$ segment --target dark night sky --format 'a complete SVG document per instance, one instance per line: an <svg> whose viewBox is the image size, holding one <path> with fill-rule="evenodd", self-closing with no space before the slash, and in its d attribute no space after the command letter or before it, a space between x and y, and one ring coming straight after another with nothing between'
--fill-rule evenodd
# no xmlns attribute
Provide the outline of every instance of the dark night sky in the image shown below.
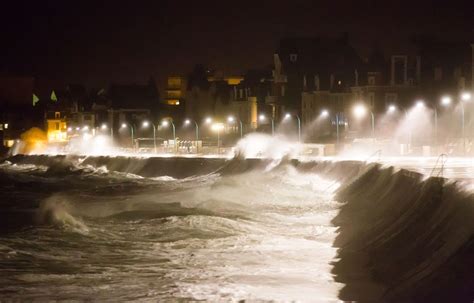
<svg viewBox="0 0 474 303"><path fill-rule="evenodd" d="M389 52L406 52L410 36L415 33L428 33L453 38L474 39L473 1L305 1L301 0L281 1L157 1L148 2L135 0L123 2L117 1L14 1L10 4L2 3L0 24L3 46L0 51L0 72L27 74L95 85L102 85L113 81L144 82L152 75L162 80L169 74L187 74L196 63L203 63L228 73L241 73L250 67L263 67L272 63L272 55L279 39L288 36L312 36L317 35L334 36L346 31L350 33L351 42L364 55L376 40Z"/></svg>

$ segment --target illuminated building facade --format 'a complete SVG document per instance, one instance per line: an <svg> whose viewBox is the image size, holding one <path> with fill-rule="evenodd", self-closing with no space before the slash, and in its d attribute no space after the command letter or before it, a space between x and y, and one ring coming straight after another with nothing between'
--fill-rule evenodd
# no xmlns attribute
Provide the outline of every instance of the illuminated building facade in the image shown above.
<svg viewBox="0 0 474 303"><path fill-rule="evenodd" d="M183 105L186 94L187 81L184 77L178 76L169 76L167 79L167 83L165 91L165 95L163 101L167 105L172 105L176 106Z"/></svg>
<svg viewBox="0 0 474 303"><path fill-rule="evenodd" d="M66 116L64 112L57 111L53 112L46 112L46 127L48 142L52 143L56 143L65 142L68 140L67 127Z"/></svg>

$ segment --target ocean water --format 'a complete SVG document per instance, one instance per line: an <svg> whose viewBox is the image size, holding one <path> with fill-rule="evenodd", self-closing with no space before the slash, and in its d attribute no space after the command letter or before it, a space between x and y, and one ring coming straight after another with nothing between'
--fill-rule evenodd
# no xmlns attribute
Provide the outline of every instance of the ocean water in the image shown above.
<svg viewBox="0 0 474 303"><path fill-rule="evenodd" d="M228 163L205 160L195 164L192 159L179 167L158 162L137 164L139 160L107 159L107 165L101 165L97 159L90 163L84 158L60 158L52 162L46 157L32 161L4 162L0 165L0 294L3 299L34 300L80 300L119 301L134 300L155 302L160 300L259 301L336 301L343 284L336 282L332 270L337 251L333 244L337 234L337 227L331 222L343 204L333 198L340 184L312 171L301 171L289 164L270 162L257 168L248 167L247 163ZM129 169L113 170L115 162L126 161Z"/></svg>

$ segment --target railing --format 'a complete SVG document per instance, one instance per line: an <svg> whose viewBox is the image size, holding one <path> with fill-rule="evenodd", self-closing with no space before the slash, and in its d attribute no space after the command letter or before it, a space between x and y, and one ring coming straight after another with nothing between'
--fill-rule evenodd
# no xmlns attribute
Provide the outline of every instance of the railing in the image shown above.
<svg viewBox="0 0 474 303"><path fill-rule="evenodd" d="M376 156L377 156L377 161L380 161L381 159L382 150L380 149L378 150L373 153L364 161L366 163L370 161L368 160L370 160Z"/></svg>
<svg viewBox="0 0 474 303"><path fill-rule="evenodd" d="M430 174L430 177L433 177L438 165L440 165L438 173L436 176L437 177L443 177L444 169L446 163L448 158L448 155L444 153L443 153L439 155L434 165Z"/></svg>

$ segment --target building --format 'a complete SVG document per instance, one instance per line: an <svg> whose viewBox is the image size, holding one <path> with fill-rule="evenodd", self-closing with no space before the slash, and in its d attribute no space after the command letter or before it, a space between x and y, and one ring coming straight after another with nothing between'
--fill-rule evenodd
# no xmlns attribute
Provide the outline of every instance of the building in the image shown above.
<svg viewBox="0 0 474 303"><path fill-rule="evenodd" d="M326 105L338 109L334 104L325 104L334 100L341 100L341 96L330 98L326 96L328 92L347 93L355 83L355 73L363 69L364 63L355 50L349 43L347 34L343 34L341 37L335 38L322 37L306 38L289 38L281 40L274 56L273 83L271 93L266 99L266 104L271 107L275 119L280 119L285 111L302 114L302 96L304 92L309 92L322 95L315 98L308 95L306 99L313 99L316 103L321 102ZM305 101L305 109L312 105L310 101ZM309 118L309 114L304 115Z"/></svg>
<svg viewBox="0 0 474 303"><path fill-rule="evenodd" d="M264 97L260 97L260 92L254 84L254 80L250 76L251 73L245 76L225 76L220 72L213 73L208 69L198 64L188 78L188 90L186 94L186 106L185 108L186 116L194 119L197 121L203 121L208 117L212 117L217 121L227 121L228 117L234 117L233 122L226 124L226 131L235 133L236 135L242 131L242 133L247 133L257 128L258 104L259 100L264 104ZM242 130L239 128L242 123Z"/></svg>
<svg viewBox="0 0 474 303"><path fill-rule="evenodd" d="M67 142L68 138L67 125L67 117L66 112L62 111L46 111L45 116L46 130L48 142L53 143L60 143Z"/></svg>
<svg viewBox="0 0 474 303"><path fill-rule="evenodd" d="M186 96L187 81L185 77L179 76L169 76L167 79L167 83L163 99L163 103L167 105L175 106L184 105L184 101Z"/></svg>

